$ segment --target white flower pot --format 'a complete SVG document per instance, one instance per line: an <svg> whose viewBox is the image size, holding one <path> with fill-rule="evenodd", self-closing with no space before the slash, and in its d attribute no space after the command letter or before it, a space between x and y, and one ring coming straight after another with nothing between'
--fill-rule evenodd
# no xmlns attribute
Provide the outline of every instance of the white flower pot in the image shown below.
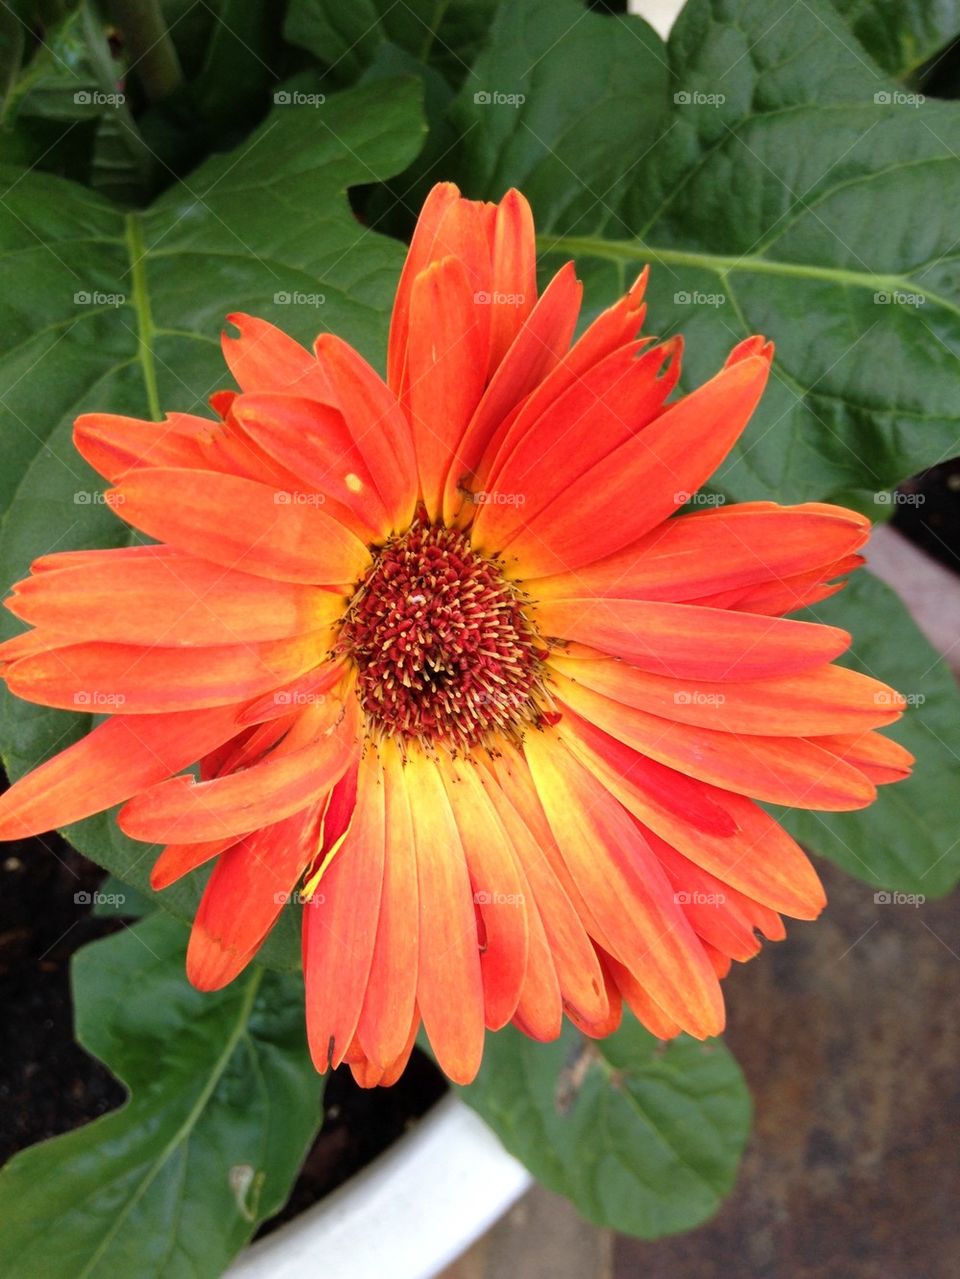
<svg viewBox="0 0 960 1279"><path fill-rule="evenodd" d="M506 1151L479 1117L451 1093L434 1106L413 1129L336 1191L242 1253L227 1273L228 1279L303 1279L321 1274L328 1279L430 1279L463 1252L499 1218L531 1184L530 1173Z"/></svg>
<svg viewBox="0 0 960 1279"><path fill-rule="evenodd" d="M627 7L628 13L642 17L663 39L667 38L675 21L687 0L628 0Z"/></svg>

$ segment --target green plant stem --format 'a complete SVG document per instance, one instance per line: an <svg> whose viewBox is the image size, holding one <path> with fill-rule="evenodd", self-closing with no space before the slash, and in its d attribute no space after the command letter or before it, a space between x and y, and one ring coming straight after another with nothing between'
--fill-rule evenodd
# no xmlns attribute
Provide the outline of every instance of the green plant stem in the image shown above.
<svg viewBox="0 0 960 1279"><path fill-rule="evenodd" d="M166 98L183 84L183 75L178 56L164 21L159 0L109 0L107 8L111 18L122 31L129 57L130 70L135 72L149 101L157 102Z"/></svg>

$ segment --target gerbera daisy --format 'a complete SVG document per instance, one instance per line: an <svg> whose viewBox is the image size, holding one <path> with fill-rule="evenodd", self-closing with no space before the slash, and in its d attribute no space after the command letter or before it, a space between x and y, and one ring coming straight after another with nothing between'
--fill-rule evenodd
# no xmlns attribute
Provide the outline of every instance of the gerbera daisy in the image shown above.
<svg viewBox="0 0 960 1279"><path fill-rule="evenodd" d="M755 801L828 810L858 809L909 769L910 756L873 730L898 718L903 700L879 682L831 663L851 642L844 630L781 617L836 591L834 580L858 564L869 521L836 505L759 502L674 514L721 463L746 425L767 381L773 347L757 336L740 343L709 383L669 403L680 376L681 341L640 338L645 275L575 340L581 289L569 264L537 296L533 217L516 190L496 205L465 200L447 183L429 194L399 280L384 379L338 336L321 334L310 353L265 321L234 314L223 352L240 390L212 397L217 421L176 412L160 423L95 413L76 421L77 449L110 482L113 510L152 543L42 556L7 604L31 629L0 646L3 676L14 694L45 706L113 711L84 738L18 781L0 801L0 836L11 839L61 826L121 802L119 826L137 840L165 844L151 875L155 889L214 861L187 949L187 975L199 989L222 988L249 963L290 896L302 903L307 1029L318 1070L347 1061L362 1084L391 1083L404 1068L421 1020L441 1067L458 1083L475 1077L487 1029L511 1023L540 1041L557 1036L564 1012L589 1036L615 1029L623 1001L656 1036L717 1034L724 1023L719 977L785 931L780 917L815 918L825 898L805 853Z"/></svg>

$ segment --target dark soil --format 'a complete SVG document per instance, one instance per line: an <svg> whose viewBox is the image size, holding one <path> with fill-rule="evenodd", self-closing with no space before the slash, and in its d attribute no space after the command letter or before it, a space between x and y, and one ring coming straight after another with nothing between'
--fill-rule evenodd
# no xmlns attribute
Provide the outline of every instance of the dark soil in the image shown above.
<svg viewBox="0 0 960 1279"><path fill-rule="evenodd" d="M75 894L89 894L103 878L103 872L55 836L0 845L0 999L3 1033L0 1037L0 1163L23 1147L74 1128L121 1104L126 1092L112 1075L74 1042L69 977L70 959L79 946L122 928L120 921L95 918L88 905L75 902Z"/></svg>
<svg viewBox="0 0 960 1279"><path fill-rule="evenodd" d="M69 963L77 948L126 926L120 919L94 917L86 900L76 901L78 893L88 898L105 874L54 834L43 838L0 845L0 1003L3 1031L0 1037L0 1164L27 1146L82 1125L121 1105L126 1091L103 1065L86 1053L74 1040ZM432 1062L417 1051L402 1080L391 1089L358 1089L346 1067L334 1073L326 1087L324 1124L305 1161L286 1208L262 1229L265 1234L337 1187L401 1136L445 1092L444 1080Z"/></svg>

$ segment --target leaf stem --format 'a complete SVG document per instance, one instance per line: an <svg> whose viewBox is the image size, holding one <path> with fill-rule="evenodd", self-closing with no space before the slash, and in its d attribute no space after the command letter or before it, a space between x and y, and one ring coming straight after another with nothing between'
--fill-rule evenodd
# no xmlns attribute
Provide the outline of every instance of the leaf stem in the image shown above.
<svg viewBox="0 0 960 1279"><path fill-rule="evenodd" d="M156 331L150 305L145 266L146 252L138 213L128 213L125 218L125 240L129 256L133 304L137 320L138 358L142 370L150 417L158 422L163 416L160 404L153 350L153 342Z"/></svg>
<svg viewBox="0 0 960 1279"><path fill-rule="evenodd" d="M107 8L111 18L122 31L129 59L129 70L135 72L150 103L161 101L183 85L184 80L179 58L166 25L159 0L109 0Z"/></svg>

